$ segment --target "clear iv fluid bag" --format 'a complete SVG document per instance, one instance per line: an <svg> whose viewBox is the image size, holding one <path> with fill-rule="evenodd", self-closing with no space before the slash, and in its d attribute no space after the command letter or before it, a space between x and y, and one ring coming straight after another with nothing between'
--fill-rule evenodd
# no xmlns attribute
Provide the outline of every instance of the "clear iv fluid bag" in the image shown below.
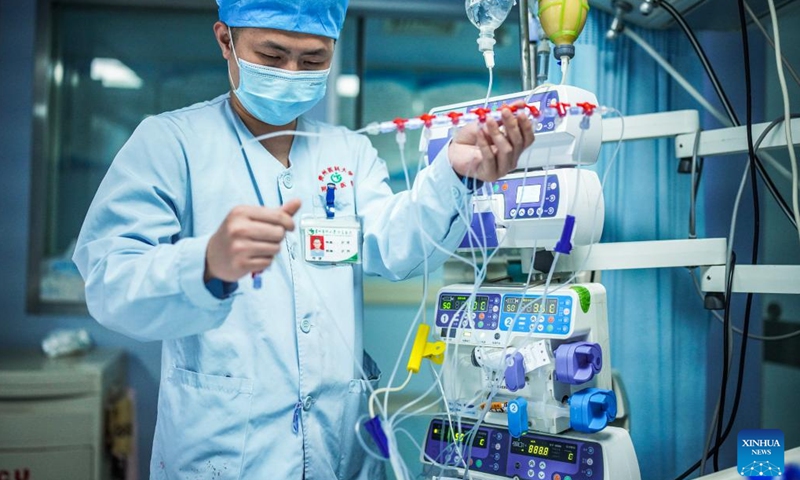
<svg viewBox="0 0 800 480"><path fill-rule="evenodd" d="M468 18L473 24L482 31L489 30L494 30L499 27L506 18L511 9L515 5L515 0L466 0L465 5Z"/></svg>
<svg viewBox="0 0 800 480"><path fill-rule="evenodd" d="M516 0L465 0L465 6L467 15L469 19L480 31L479 36L477 40L478 48L483 54L486 66L490 71L494 66L494 31L503 23L514 4Z"/></svg>

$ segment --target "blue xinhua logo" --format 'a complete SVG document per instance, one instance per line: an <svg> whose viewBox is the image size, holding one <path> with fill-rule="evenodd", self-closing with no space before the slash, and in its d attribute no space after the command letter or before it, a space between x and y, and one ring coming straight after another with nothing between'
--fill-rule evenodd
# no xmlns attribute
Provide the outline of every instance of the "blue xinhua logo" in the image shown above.
<svg viewBox="0 0 800 480"><path fill-rule="evenodd" d="M783 474L784 468L784 433L780 430L774 429L757 430L743 430L739 432L737 440L738 444L737 453L737 470L741 476L750 477L771 477Z"/></svg>

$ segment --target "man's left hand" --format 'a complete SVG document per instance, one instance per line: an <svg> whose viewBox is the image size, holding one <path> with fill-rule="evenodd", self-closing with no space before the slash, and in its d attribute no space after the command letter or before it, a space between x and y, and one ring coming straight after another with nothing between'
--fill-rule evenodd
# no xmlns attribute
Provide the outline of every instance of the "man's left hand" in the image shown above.
<svg viewBox="0 0 800 480"><path fill-rule="evenodd" d="M474 122L459 129L449 146L448 155L454 171L461 176L489 182L493 182L503 177L516 168L521 153L534 142L532 123L524 108L520 108L515 115L508 109L502 109L502 128L492 117L487 117L485 123ZM513 105L519 107L524 106L524 102L518 102Z"/></svg>

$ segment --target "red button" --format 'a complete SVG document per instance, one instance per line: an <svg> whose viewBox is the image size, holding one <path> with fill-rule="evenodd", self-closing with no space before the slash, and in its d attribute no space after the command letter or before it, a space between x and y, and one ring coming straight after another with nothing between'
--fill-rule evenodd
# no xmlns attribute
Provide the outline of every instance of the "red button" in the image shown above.
<svg viewBox="0 0 800 480"><path fill-rule="evenodd" d="M485 314L484 313L480 313L478 316L481 320L485 318Z"/></svg>
<svg viewBox="0 0 800 480"><path fill-rule="evenodd" d="M554 317L552 316L551 316L548 318L548 322L551 323L555 322L554 321Z"/></svg>
<svg viewBox="0 0 800 480"><path fill-rule="evenodd" d="M552 479L555 480L561 480L561 478L560 474L557 473L553 475Z"/></svg>

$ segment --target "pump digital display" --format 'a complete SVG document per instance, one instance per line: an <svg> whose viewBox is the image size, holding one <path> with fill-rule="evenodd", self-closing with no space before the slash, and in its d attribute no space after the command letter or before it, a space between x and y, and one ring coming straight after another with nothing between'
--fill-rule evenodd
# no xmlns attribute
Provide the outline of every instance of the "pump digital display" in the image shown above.
<svg viewBox="0 0 800 480"><path fill-rule="evenodd" d="M542 192L542 184L538 184L534 185L519 186L516 191L516 204L540 204L542 199L541 190Z"/></svg>
<svg viewBox="0 0 800 480"><path fill-rule="evenodd" d="M462 444L471 436L470 429L472 427L464 424L465 430L460 432L447 425L443 426L437 423L432 426L431 431L431 439ZM479 429L472 437L472 447L486 448L488 443L488 432L482 429Z"/></svg>
<svg viewBox="0 0 800 480"><path fill-rule="evenodd" d="M440 300L439 309L451 311L454 310L459 310L466 304L467 304L470 297L467 295L441 295ZM485 312L488 310L489 296L483 296L477 295L472 303L472 307L471 311L476 312Z"/></svg>
<svg viewBox="0 0 800 480"><path fill-rule="evenodd" d="M547 298L544 302L539 298L526 298L505 296L503 304L503 313L519 313L556 315L558 311L558 298Z"/></svg>
<svg viewBox="0 0 800 480"><path fill-rule="evenodd" d="M567 463L576 463L577 459L577 444L568 443L529 437L523 437L521 438L512 440L510 449L511 453L542 458Z"/></svg>

